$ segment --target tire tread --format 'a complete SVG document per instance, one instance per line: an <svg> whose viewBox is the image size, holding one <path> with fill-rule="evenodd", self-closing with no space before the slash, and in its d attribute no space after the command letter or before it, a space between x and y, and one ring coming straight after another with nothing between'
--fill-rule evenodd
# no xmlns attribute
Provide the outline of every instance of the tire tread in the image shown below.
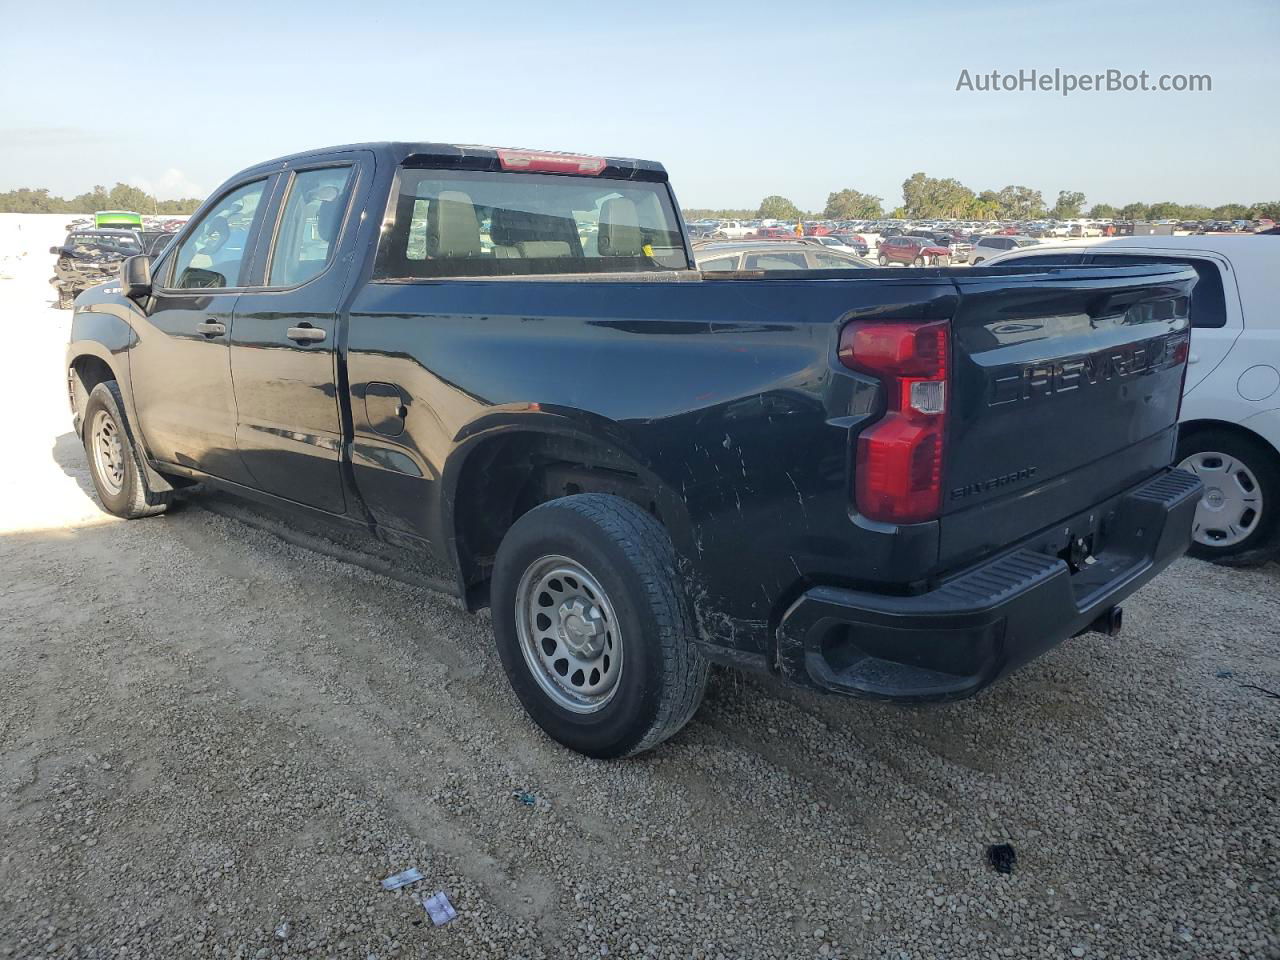
<svg viewBox="0 0 1280 960"><path fill-rule="evenodd" d="M88 432L91 421L89 413L95 402L103 402L104 398L98 396L100 391L105 391L114 407L111 412L124 431L129 454L133 462L133 481L127 487L128 499L121 516L131 519L157 515L166 511L174 496L174 491L153 491L147 486L145 468L132 427L124 411L124 403L117 381L108 379L94 387L86 404L82 440L85 445L91 472L93 468L92 454L88 451Z"/></svg>
<svg viewBox="0 0 1280 960"><path fill-rule="evenodd" d="M585 493L549 501L529 512L551 509L572 510L601 530L623 550L644 586L648 603L659 629L654 639L661 647L663 666L659 706L649 727L622 756L633 755L655 747L683 728L697 711L705 690L710 665L695 646L696 628L690 600L682 588L675 550L665 529L656 518L631 501L613 495Z"/></svg>

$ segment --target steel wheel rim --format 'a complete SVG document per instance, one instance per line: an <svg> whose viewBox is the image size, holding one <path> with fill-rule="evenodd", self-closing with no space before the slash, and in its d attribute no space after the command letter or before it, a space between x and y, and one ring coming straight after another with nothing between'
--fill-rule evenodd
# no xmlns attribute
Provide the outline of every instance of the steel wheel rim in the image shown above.
<svg viewBox="0 0 1280 960"><path fill-rule="evenodd" d="M540 558L525 570L516 590L515 611L518 640L528 669L544 693L565 710L582 714L597 712L610 702L616 693L623 666L623 640L612 603L598 581L580 564L564 556L553 555Z"/></svg>
<svg viewBox="0 0 1280 960"><path fill-rule="evenodd" d="M119 495L123 489L125 480L125 459L124 448L118 425L112 416L105 410L98 410L94 417L90 432L91 444L97 476L100 482L110 495Z"/></svg>
<svg viewBox="0 0 1280 960"><path fill-rule="evenodd" d="M1255 531L1262 516L1263 502L1261 487L1255 474L1244 462L1227 454L1215 451L1203 451L1188 456L1178 466L1195 474L1205 483L1205 492L1197 506L1193 526L1193 539L1199 544L1216 548L1238 545Z"/></svg>

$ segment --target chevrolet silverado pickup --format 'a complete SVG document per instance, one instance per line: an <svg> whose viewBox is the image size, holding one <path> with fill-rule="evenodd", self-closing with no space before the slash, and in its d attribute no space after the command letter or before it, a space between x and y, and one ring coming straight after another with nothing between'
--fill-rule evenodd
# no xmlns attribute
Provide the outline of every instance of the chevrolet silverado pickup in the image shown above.
<svg viewBox="0 0 1280 960"><path fill-rule="evenodd" d="M699 272L664 169L647 161L431 143L382 143L317 150L259 164L227 180L159 256L127 259L118 278L77 297L66 368L72 413L104 508L129 519L161 512L183 486L227 490L431 558L469 609L491 608L497 651L515 693L535 722L561 743L594 757L617 757L652 747L683 727L698 707L711 663L765 671L818 691L910 703L968 697L1069 636L1118 626L1120 602L1186 550L1201 487L1197 478L1171 468L1188 346L1188 300L1197 275L1185 266Z"/></svg>

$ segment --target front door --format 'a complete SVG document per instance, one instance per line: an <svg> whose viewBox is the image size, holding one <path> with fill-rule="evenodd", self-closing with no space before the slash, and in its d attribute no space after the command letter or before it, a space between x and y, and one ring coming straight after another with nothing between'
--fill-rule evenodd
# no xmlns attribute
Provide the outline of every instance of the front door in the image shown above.
<svg viewBox="0 0 1280 960"><path fill-rule="evenodd" d="M228 480L243 482L247 478L235 446L236 409L228 353L242 278L275 178L268 176L242 183L225 193L182 233L174 248L157 265L155 285L133 349L132 384L140 431L150 454L156 460L188 467Z"/></svg>
<svg viewBox="0 0 1280 960"><path fill-rule="evenodd" d="M272 218L276 225L273 242L263 245L252 286L238 300L230 351L230 363L238 410L235 444L256 488L286 499L337 514L346 510L342 472L343 432L338 390L339 309L354 262L354 235L360 223L361 196L369 184L372 159L365 150L321 158L286 172Z"/></svg>

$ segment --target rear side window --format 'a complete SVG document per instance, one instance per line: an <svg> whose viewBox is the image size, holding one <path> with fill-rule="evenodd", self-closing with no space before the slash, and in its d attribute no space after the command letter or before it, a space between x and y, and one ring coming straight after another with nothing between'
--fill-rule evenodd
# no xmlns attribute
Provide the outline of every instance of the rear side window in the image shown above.
<svg viewBox="0 0 1280 960"><path fill-rule="evenodd" d="M737 271L739 257L735 255L730 257L724 257L706 261L700 264L700 269L705 272L714 271Z"/></svg>
<svg viewBox="0 0 1280 960"><path fill-rule="evenodd" d="M792 253L772 253L750 254L745 259L744 269L751 270L783 270L806 269L808 265L803 253L796 252Z"/></svg>
<svg viewBox="0 0 1280 960"><path fill-rule="evenodd" d="M1224 289L1220 269L1216 263L1201 258L1168 256L1131 256L1095 254L1091 259L1092 263L1102 266L1140 266L1156 263L1190 266L1196 270L1199 279L1192 293L1189 308L1193 328L1221 328L1226 326L1226 309Z"/></svg>
<svg viewBox="0 0 1280 960"><path fill-rule="evenodd" d="M817 269L857 269L866 265L852 259L839 256L823 251L812 254Z"/></svg>
<svg viewBox="0 0 1280 960"><path fill-rule="evenodd" d="M678 219L665 184L573 176L406 168L400 173L393 228L385 232L379 246L376 279L515 276L675 270L689 268Z"/></svg>
<svg viewBox="0 0 1280 960"><path fill-rule="evenodd" d="M1054 253L1052 254L1042 254L1019 256L1003 262L1015 265L1050 266L1058 266L1079 265L1083 263L1084 258L1082 253Z"/></svg>
<svg viewBox="0 0 1280 960"><path fill-rule="evenodd" d="M272 286L288 286L302 283L322 272L332 258L345 210L352 170L349 165L298 172L294 177L280 223L272 256L268 283Z"/></svg>

